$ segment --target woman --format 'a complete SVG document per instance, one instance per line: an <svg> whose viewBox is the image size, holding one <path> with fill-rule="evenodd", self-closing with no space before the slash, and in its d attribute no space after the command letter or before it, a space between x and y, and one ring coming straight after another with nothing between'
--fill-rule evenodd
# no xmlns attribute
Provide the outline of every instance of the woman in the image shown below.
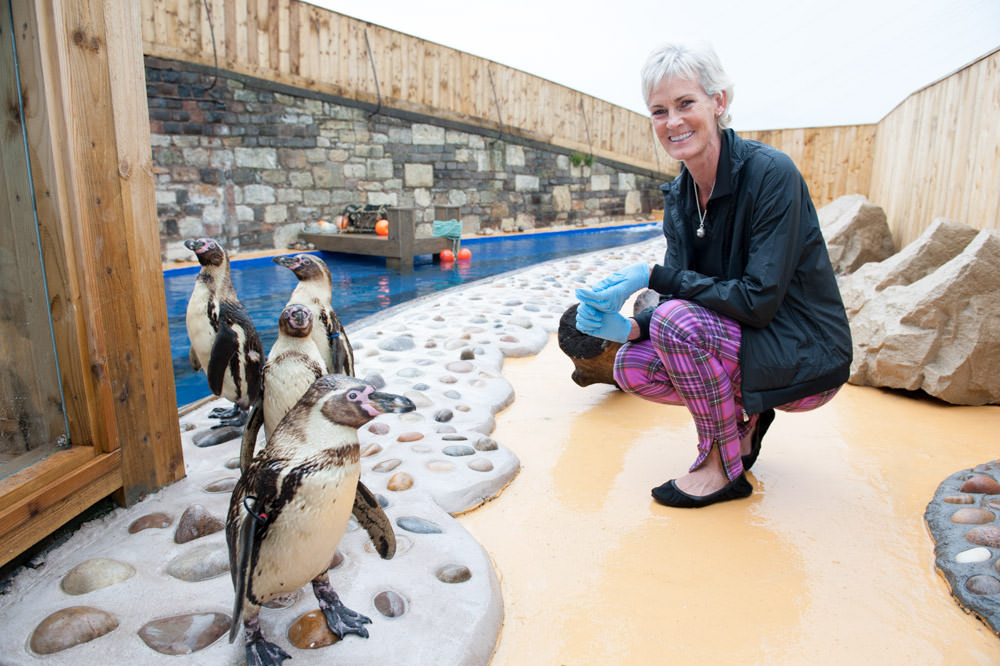
<svg viewBox="0 0 1000 666"><path fill-rule="evenodd" d="M577 327L581 332L625 343L617 353L614 375L621 388L656 402L685 405L693 415L698 435L698 456L686 475L652 489L653 497L664 505L692 508L749 496L753 490L744 473L758 456L763 435L774 417L774 410L797 411L811 410L829 401L849 376L852 346L847 318L807 186L790 158L769 146L742 139L729 128L732 88L713 50L668 45L652 53L642 71L642 85L656 135L669 155L682 162L681 175L661 188L665 195L664 232L668 246L662 265L637 264L608 276L589 289L578 289ZM647 286L660 293L660 304L627 320L618 311L632 293Z"/></svg>

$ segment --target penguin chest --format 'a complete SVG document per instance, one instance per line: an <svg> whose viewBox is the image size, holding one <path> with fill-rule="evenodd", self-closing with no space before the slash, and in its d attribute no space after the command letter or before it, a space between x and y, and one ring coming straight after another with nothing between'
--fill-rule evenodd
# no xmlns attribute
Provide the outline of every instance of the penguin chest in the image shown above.
<svg viewBox="0 0 1000 666"><path fill-rule="evenodd" d="M212 314L218 312L218 307L211 291L206 285L199 281L194 288L186 310L186 327L192 348L203 367L207 366L216 334L217 324L213 325L212 320Z"/></svg>
<svg viewBox="0 0 1000 666"><path fill-rule="evenodd" d="M269 437L279 422L307 391L314 381L324 373L323 361L316 351L314 357L304 353L287 353L269 361L264 370L264 390L263 405L265 437ZM309 344L315 350L315 345Z"/></svg>
<svg viewBox="0 0 1000 666"><path fill-rule="evenodd" d="M272 598L298 589L328 569L339 541L344 533L351 514L361 467L355 463L350 465L319 468L302 477L297 489L268 527L266 536L261 543L251 582L252 593L259 603L265 603Z"/></svg>

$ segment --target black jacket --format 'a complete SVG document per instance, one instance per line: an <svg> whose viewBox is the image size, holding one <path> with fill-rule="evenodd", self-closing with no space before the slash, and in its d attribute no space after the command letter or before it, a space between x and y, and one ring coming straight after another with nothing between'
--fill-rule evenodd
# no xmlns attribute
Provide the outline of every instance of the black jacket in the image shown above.
<svg viewBox="0 0 1000 666"><path fill-rule="evenodd" d="M743 140L731 130L725 130L714 191L709 201L705 240L695 238L698 219L691 176L685 169L671 182L660 187L666 197L663 229L668 245L663 263L651 269L650 287L666 298L690 300L739 322L742 332L740 359L744 411L752 414L842 385L849 377L852 349L850 329L818 219L806 185L789 156L756 141ZM648 336L651 309L636 316L644 336Z"/></svg>

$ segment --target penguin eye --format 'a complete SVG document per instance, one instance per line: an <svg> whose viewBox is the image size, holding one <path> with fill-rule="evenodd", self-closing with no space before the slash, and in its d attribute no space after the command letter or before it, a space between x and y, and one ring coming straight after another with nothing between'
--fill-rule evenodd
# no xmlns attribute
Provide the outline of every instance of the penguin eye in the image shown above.
<svg viewBox="0 0 1000 666"><path fill-rule="evenodd" d="M347 398L351 401L357 402L359 398L359 394L356 390L352 390L347 394Z"/></svg>

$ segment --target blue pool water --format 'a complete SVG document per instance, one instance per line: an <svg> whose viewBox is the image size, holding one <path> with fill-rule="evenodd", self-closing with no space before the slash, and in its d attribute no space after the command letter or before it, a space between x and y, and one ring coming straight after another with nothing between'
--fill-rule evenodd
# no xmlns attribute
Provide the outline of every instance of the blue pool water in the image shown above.
<svg viewBox="0 0 1000 666"><path fill-rule="evenodd" d="M337 253L318 252L330 268L334 285L333 306L345 326L390 307L455 286L562 257L644 241L662 234L658 222L613 228L587 229L498 237L479 237L462 240L462 245L472 251L472 260L447 264L433 264L430 255L416 257L414 271L403 275L385 268L385 259ZM293 273L267 257L233 261L231 265L232 282L241 301L251 315L266 352L277 338L277 319L297 281ZM186 331L185 312L198 270L195 266L165 270L164 279L177 403L182 406L210 395L204 373L194 373L189 364L189 342Z"/></svg>

